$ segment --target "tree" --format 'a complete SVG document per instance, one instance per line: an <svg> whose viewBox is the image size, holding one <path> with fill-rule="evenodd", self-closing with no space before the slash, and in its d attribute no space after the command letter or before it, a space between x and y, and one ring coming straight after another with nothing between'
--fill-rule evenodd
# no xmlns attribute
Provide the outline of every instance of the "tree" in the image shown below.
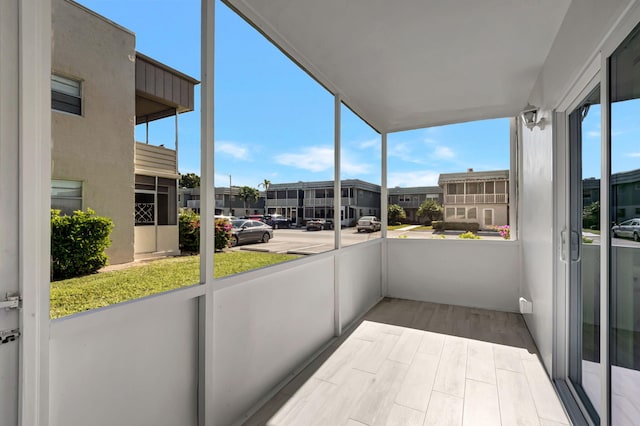
<svg viewBox="0 0 640 426"><path fill-rule="evenodd" d="M258 187L263 187L265 191L268 191L270 184L271 186L271 181L267 179L264 179L259 185L258 183Z"/></svg>
<svg viewBox="0 0 640 426"><path fill-rule="evenodd" d="M583 229L600 229L600 206L599 202L595 202L587 206L583 210Z"/></svg>
<svg viewBox="0 0 640 426"><path fill-rule="evenodd" d="M418 217L423 217L427 218L430 222L442 218L443 208L436 200L432 199L427 199L422 203L417 212Z"/></svg>
<svg viewBox="0 0 640 426"><path fill-rule="evenodd" d="M188 173L186 174L182 174L180 175L179 186L181 188L193 188L200 187L200 177L194 173Z"/></svg>
<svg viewBox="0 0 640 426"><path fill-rule="evenodd" d="M247 186L244 186L239 189L238 196L243 200L245 211L247 206L247 202L251 200L254 202L258 200L259 198L259 191L255 188Z"/></svg>
<svg viewBox="0 0 640 426"><path fill-rule="evenodd" d="M391 225L401 222L401 220L406 219L406 213L400 205L396 204L392 204L388 206L388 224Z"/></svg>
<svg viewBox="0 0 640 426"><path fill-rule="evenodd" d="M271 181L265 178L259 185L258 183L258 187L263 187L265 191L265 203L264 208L265 216L267 213L267 204L266 199L267 201L267 196L266 192L267 192L271 184Z"/></svg>

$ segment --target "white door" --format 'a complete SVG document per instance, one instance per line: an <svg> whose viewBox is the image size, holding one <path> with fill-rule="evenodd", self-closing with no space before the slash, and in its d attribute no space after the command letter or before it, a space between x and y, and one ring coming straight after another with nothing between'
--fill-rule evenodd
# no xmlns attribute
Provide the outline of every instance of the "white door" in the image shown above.
<svg viewBox="0 0 640 426"><path fill-rule="evenodd" d="M1 0L0 5L0 228L0 394L0 424L9 426L18 425L19 338L14 340L12 331L19 328L19 309L5 309L3 304L7 294L12 295L19 291L18 272L18 189L18 109L18 46L18 0Z"/></svg>
<svg viewBox="0 0 640 426"><path fill-rule="evenodd" d="M485 209L483 210L484 220L484 225L487 226L493 225L493 209Z"/></svg>

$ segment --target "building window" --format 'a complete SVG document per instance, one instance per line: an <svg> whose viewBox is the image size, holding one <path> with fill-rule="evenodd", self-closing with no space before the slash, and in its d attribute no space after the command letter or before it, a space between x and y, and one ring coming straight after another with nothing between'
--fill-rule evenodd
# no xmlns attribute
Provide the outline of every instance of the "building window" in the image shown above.
<svg viewBox="0 0 640 426"><path fill-rule="evenodd" d="M484 209L483 213L484 215L484 225L487 226L493 225L493 209Z"/></svg>
<svg viewBox="0 0 640 426"><path fill-rule="evenodd" d="M446 218L451 218L455 216L455 208L449 207L447 207L446 210Z"/></svg>
<svg viewBox="0 0 640 426"><path fill-rule="evenodd" d="M81 82L79 81L53 74L51 77L51 93L52 109L73 114L80 115L82 114Z"/></svg>
<svg viewBox="0 0 640 426"><path fill-rule="evenodd" d="M471 208L469 208L467 212L467 219L477 219L477 208L473 207Z"/></svg>
<svg viewBox="0 0 640 426"><path fill-rule="evenodd" d="M78 181L58 180L52 179L51 184L51 208L54 209L60 210L62 215L72 215L75 210L82 210L82 182Z"/></svg>
<svg viewBox="0 0 640 426"><path fill-rule="evenodd" d="M459 207L457 208L456 209L456 218L459 219L465 219L465 208L463 207Z"/></svg>

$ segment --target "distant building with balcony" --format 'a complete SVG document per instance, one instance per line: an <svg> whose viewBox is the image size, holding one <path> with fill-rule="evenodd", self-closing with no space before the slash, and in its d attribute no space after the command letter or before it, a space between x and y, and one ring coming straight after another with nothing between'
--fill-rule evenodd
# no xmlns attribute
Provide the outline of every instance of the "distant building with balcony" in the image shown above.
<svg viewBox="0 0 640 426"><path fill-rule="evenodd" d="M464 173L450 173L440 174L438 184L443 190L443 196L444 220L450 222L477 222L481 229L509 224L509 170L505 170L474 172L472 168Z"/></svg>
<svg viewBox="0 0 640 426"><path fill-rule="evenodd" d="M230 187L215 187L215 214L219 215L238 216L236 217L261 214L265 214L265 193L261 191L258 199L244 201L238 194L241 188L233 186L230 191ZM187 208L199 214L200 212L200 187L195 188L179 188L179 204L180 208Z"/></svg>
<svg viewBox="0 0 640 426"><path fill-rule="evenodd" d="M422 203L428 199L432 199L436 201L441 205L443 204L443 191L441 187L437 186L427 186L423 187L397 187L388 189L388 205L396 204L402 207L406 214L406 221L409 223L418 223L422 220L418 216L417 212Z"/></svg>
<svg viewBox="0 0 640 426"><path fill-rule="evenodd" d="M177 198L177 135L175 147L153 146L147 141L135 142L134 125L149 123L193 110L195 79L135 51L135 34L75 2L64 0L54 0L53 5L53 42L56 46L52 60L51 94L52 102L52 173L51 206L68 214L79 209L91 208L99 215L111 218L115 224L107 254L111 264L130 262L137 255L178 253Z"/></svg>
<svg viewBox="0 0 640 426"><path fill-rule="evenodd" d="M266 209L269 214L280 214L288 218L295 224L301 226L306 220L314 218L334 218L334 181L315 181L313 182L303 182L271 184L267 190ZM380 217L380 186L375 184L356 179L341 180L341 225L346 226L353 226L359 217L369 215Z"/></svg>

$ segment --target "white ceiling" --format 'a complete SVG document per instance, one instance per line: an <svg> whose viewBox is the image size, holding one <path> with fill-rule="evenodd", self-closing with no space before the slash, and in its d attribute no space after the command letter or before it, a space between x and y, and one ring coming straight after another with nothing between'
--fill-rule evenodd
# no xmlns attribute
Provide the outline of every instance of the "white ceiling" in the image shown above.
<svg viewBox="0 0 640 426"><path fill-rule="evenodd" d="M262 0L227 0L228 3L331 91L340 94L352 109L379 131L390 132L479 119L514 116L524 108L567 10L571 0Z"/></svg>

